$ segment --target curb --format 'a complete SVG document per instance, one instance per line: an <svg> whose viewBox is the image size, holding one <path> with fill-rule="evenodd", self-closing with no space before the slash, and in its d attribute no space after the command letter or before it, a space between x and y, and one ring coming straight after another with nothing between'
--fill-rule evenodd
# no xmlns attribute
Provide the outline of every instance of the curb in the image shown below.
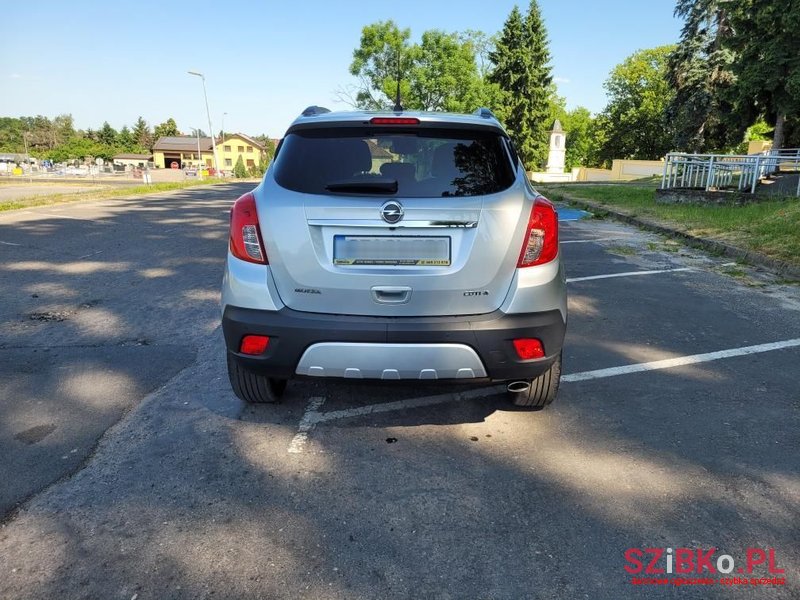
<svg viewBox="0 0 800 600"><path fill-rule="evenodd" d="M772 258L756 251L746 249L724 242L694 235L688 233L651 220L633 215L590 200L575 198L558 190L559 196L566 202L587 210L608 215L615 219L653 232L680 239L685 243L690 246L735 259L744 263L761 267L788 279L800 280L800 267L781 260Z"/></svg>

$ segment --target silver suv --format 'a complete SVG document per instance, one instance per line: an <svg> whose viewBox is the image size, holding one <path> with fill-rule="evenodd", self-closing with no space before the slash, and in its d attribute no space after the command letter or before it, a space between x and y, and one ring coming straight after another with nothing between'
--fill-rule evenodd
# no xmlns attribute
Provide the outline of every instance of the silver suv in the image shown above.
<svg viewBox="0 0 800 600"><path fill-rule="evenodd" d="M291 377L476 382L505 381L516 405L541 408L553 401L558 390L567 314L565 276L559 253L557 213L553 205L532 188L507 133L487 108L470 115L415 112L333 112L310 106L288 129L260 186L238 198L231 211L229 250L222 289L223 324L230 381L236 395L247 402L275 402Z"/></svg>

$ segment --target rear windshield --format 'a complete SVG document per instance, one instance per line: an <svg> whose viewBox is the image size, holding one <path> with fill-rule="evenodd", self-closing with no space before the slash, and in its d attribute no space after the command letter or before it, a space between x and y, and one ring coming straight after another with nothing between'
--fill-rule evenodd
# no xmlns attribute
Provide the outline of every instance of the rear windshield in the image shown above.
<svg viewBox="0 0 800 600"><path fill-rule="evenodd" d="M420 129L330 128L297 131L286 136L273 166L275 179L280 186L294 191L316 194L334 194L413 197L472 196L500 192L512 186L515 176L503 136L491 132Z"/></svg>

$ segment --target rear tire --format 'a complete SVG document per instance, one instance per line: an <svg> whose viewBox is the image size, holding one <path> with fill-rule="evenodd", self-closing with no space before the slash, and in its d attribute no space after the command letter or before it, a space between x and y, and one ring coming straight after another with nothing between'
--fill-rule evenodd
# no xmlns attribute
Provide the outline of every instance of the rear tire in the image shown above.
<svg viewBox="0 0 800 600"><path fill-rule="evenodd" d="M535 409L542 409L552 403L556 398L560 382L561 374L561 353L546 372L542 373L539 377L528 381L530 385L529 389L525 392L509 392L513 405Z"/></svg>
<svg viewBox="0 0 800 600"><path fill-rule="evenodd" d="M279 402L284 392L288 382L286 379L274 379L251 371L243 367L228 353L227 358L227 364L228 374L231 386L237 397L248 403L258 404Z"/></svg>

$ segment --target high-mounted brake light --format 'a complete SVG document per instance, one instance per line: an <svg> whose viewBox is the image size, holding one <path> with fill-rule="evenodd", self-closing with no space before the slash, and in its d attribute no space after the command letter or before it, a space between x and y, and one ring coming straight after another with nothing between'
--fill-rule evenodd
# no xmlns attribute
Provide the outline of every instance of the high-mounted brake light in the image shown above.
<svg viewBox="0 0 800 600"><path fill-rule="evenodd" d="M230 252L237 258L248 262L260 264L268 264L267 256L263 244L254 197L252 193L248 192L236 200L231 211L230 224Z"/></svg>
<svg viewBox="0 0 800 600"><path fill-rule="evenodd" d="M419 119L410 117L375 117L370 120L370 124L377 125L417 125L420 123Z"/></svg>
<svg viewBox="0 0 800 600"><path fill-rule="evenodd" d="M530 216L522 248L518 262L518 268L531 267L552 261L558 255L558 219L554 205L542 195L535 199Z"/></svg>

